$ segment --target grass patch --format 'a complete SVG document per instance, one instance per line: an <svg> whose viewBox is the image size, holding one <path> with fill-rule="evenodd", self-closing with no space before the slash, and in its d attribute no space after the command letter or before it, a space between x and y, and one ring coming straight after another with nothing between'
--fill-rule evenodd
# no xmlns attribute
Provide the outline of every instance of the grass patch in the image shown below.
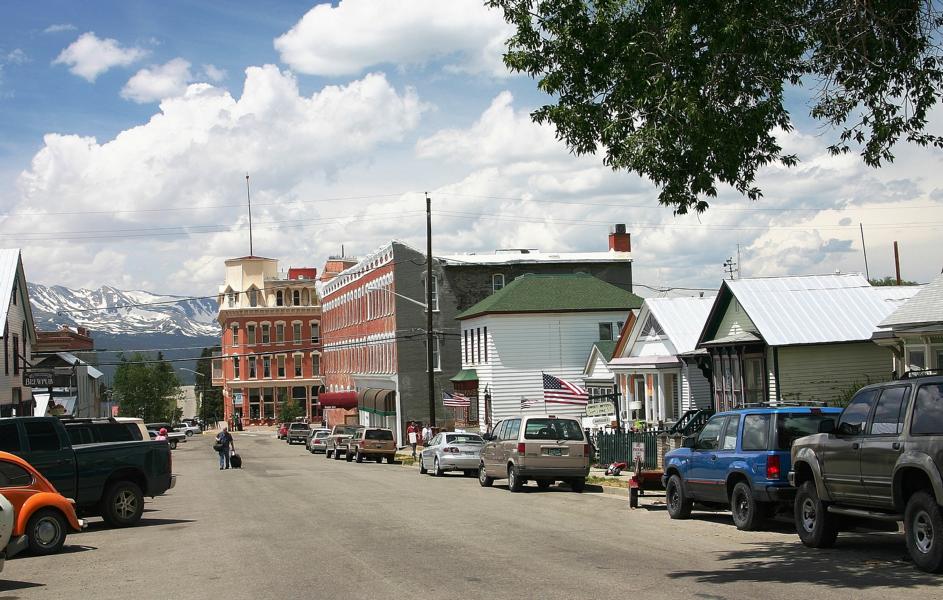
<svg viewBox="0 0 943 600"><path fill-rule="evenodd" d="M593 476L591 475L586 478L586 483L592 485L596 485L608 487L628 488L628 481L624 479L616 478Z"/></svg>

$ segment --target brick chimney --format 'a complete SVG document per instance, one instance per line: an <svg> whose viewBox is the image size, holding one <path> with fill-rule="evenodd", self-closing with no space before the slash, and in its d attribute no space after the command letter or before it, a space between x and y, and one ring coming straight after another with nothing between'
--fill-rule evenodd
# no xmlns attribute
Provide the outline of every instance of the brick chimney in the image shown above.
<svg viewBox="0 0 943 600"><path fill-rule="evenodd" d="M631 247L630 234L626 232L626 228L625 224L615 224L610 228L610 232L608 237L609 243L609 250L619 252L631 252Z"/></svg>

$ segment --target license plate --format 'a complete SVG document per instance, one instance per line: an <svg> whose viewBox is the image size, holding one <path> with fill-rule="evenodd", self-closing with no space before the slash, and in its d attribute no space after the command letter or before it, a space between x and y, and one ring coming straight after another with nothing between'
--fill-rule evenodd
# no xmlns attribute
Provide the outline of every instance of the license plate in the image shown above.
<svg viewBox="0 0 943 600"><path fill-rule="evenodd" d="M563 448L544 448L544 454L550 456L563 456Z"/></svg>
<svg viewBox="0 0 943 600"><path fill-rule="evenodd" d="M474 451L461 451L460 454L465 455L474 455L477 453Z"/></svg>

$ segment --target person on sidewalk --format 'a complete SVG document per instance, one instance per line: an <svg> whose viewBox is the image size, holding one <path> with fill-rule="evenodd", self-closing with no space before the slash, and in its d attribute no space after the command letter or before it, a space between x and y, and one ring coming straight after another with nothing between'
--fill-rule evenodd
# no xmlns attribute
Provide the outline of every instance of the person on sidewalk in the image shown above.
<svg viewBox="0 0 943 600"><path fill-rule="evenodd" d="M166 428L161 428L158 433L159 434L155 437L155 441L167 441L168 439L168 433Z"/></svg>
<svg viewBox="0 0 943 600"><path fill-rule="evenodd" d="M231 454L234 449L234 441L227 424L223 423L221 431L216 435L216 443L218 448L219 460L219 466L220 470L229 469L231 464L230 461Z"/></svg>
<svg viewBox="0 0 943 600"><path fill-rule="evenodd" d="M412 457L414 460L416 458L417 440L418 437L416 428L414 423L410 422L407 428L407 439L410 446L411 447Z"/></svg>
<svg viewBox="0 0 943 600"><path fill-rule="evenodd" d="M422 429L422 443L423 447L427 447L431 438L431 429L428 425L424 425Z"/></svg>

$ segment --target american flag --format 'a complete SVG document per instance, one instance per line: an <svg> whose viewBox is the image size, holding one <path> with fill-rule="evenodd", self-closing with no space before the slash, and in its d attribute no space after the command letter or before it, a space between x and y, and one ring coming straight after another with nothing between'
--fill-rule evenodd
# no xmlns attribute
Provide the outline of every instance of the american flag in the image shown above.
<svg viewBox="0 0 943 600"><path fill-rule="evenodd" d="M457 393L443 392L443 405L447 407L466 408L470 407L471 402L470 398Z"/></svg>
<svg viewBox="0 0 943 600"><path fill-rule="evenodd" d="M529 399L524 398L522 395L521 400L521 409L530 408L539 404L539 400Z"/></svg>
<svg viewBox="0 0 943 600"><path fill-rule="evenodd" d="M583 406L587 405L589 397L588 392L584 389L563 379L543 373L543 383L544 399L546 403L552 403L578 405Z"/></svg>

